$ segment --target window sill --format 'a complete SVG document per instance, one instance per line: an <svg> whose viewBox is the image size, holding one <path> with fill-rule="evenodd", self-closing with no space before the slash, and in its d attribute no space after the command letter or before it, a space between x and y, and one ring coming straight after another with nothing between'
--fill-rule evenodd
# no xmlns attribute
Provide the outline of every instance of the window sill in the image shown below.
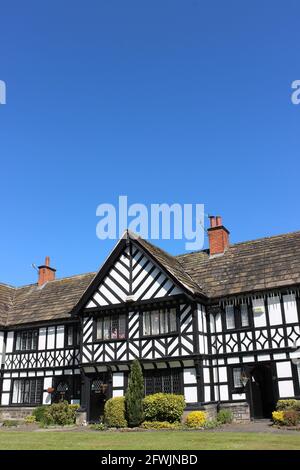
<svg viewBox="0 0 300 470"><path fill-rule="evenodd" d="M114 339L104 339L106 340L94 339L93 342L96 343L111 343L126 341L129 339L127 338L121 338L117 339L113 338Z"/></svg>
<svg viewBox="0 0 300 470"><path fill-rule="evenodd" d="M143 335L138 339L144 339L142 340L151 339L155 339L171 337L178 336L179 334L179 332L177 331L175 332L166 333L162 334L148 335Z"/></svg>

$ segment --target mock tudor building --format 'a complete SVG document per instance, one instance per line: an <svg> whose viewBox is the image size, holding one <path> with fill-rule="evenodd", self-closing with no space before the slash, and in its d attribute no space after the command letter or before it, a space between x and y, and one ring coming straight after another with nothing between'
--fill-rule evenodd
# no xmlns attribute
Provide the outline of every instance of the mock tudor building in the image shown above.
<svg viewBox="0 0 300 470"><path fill-rule="evenodd" d="M300 310L299 297L300 275L300 232L287 234L234 244L229 244L229 232L222 224L221 217L211 217L208 231L209 249L176 256L171 256L159 248L126 230L99 272L59 279L55 279L55 269L51 268L49 257L39 269L39 278L36 284L16 288L0 283L0 357L1 369L0 382L1 412L20 412L41 404L48 404L63 399L79 404L88 421L96 421L103 412L104 403L108 398L123 395L126 391L130 363L135 357L140 360L144 372L145 394L160 392L184 394L188 409L231 407L238 419L241 409L255 418L269 416L279 398L300 398L300 371L297 348L300 343Z"/></svg>

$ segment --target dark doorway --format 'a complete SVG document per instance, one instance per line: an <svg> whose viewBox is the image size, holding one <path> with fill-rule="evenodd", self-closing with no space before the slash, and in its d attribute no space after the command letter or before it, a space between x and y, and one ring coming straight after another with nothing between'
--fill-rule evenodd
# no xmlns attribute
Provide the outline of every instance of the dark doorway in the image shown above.
<svg viewBox="0 0 300 470"><path fill-rule="evenodd" d="M275 401L274 386L272 370L271 364L261 364L254 367L250 372L250 389L252 409L252 417L256 419L263 418L271 418L272 411L275 409Z"/></svg>
<svg viewBox="0 0 300 470"><path fill-rule="evenodd" d="M90 405L89 422L98 422L102 420L104 413L104 409L105 403L109 397L109 390L108 375L106 372L95 377L91 380L90 387Z"/></svg>
<svg viewBox="0 0 300 470"><path fill-rule="evenodd" d="M54 391L52 397L52 403L58 403L58 402L66 400L66 401L70 402L71 396L71 382L70 377L63 377L59 376L61 377L55 377L53 383L54 387Z"/></svg>
<svg viewBox="0 0 300 470"><path fill-rule="evenodd" d="M57 403L65 400L71 403L73 399L79 402L80 398L80 390L81 386L80 381L80 375L68 375L66 376L60 376L54 377L53 381L53 385L54 391L52 395L52 403Z"/></svg>

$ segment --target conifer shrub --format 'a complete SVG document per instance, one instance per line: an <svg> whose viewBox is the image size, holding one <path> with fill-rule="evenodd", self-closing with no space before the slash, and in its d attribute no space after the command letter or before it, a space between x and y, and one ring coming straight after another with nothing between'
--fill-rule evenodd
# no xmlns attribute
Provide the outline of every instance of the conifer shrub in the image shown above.
<svg viewBox="0 0 300 470"><path fill-rule="evenodd" d="M142 370L140 364L138 360L134 360L131 366L128 389L127 389L125 397L125 408L126 412L125 414L127 422L129 427L138 427L142 422L144 418L143 411L144 384L144 380Z"/></svg>

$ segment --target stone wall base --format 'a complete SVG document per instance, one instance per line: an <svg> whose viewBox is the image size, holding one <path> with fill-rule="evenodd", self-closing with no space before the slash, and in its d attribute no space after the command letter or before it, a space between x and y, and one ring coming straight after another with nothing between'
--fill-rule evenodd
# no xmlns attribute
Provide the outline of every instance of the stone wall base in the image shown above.
<svg viewBox="0 0 300 470"><path fill-rule="evenodd" d="M81 426L86 426L87 424L87 412L85 411L77 411L76 414L76 425Z"/></svg>
<svg viewBox="0 0 300 470"><path fill-rule="evenodd" d="M26 416L31 415L33 410L34 410L34 407L3 407L1 408L0 409L0 419L1 421L6 420L12 420L16 419L17 420L21 420L25 418Z"/></svg>
<svg viewBox="0 0 300 470"><path fill-rule="evenodd" d="M250 408L248 403L246 402L232 403L224 403L220 404L219 408L222 409L227 409L231 411L233 415L233 422L249 422L251 418L250 415Z"/></svg>
<svg viewBox="0 0 300 470"><path fill-rule="evenodd" d="M204 411L207 413L207 417L208 421L216 420L218 410L227 409L231 411L233 416L233 422L240 423L245 422L249 422L251 418L250 417L250 410L248 402L240 402L236 403L232 402L230 403L224 403L216 404L218 403L208 404L194 404L184 411L182 419L182 422L184 422L187 415L192 411Z"/></svg>

